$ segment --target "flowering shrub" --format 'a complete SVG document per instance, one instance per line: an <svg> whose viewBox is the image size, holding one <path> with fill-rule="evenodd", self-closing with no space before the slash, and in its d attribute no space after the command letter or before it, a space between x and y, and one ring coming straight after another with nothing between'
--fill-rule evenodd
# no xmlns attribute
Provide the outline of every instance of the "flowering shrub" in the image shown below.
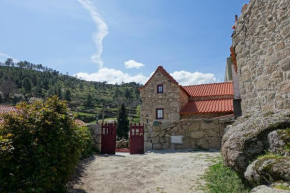
<svg viewBox="0 0 290 193"><path fill-rule="evenodd" d="M65 102L60 100L56 96L49 98L46 102L37 101L33 104L21 103L18 106L19 112L4 115L4 124L0 126L0 192L62 192L66 183L70 177L80 157L89 155L91 151L91 137L87 128L78 126L75 122Z"/></svg>

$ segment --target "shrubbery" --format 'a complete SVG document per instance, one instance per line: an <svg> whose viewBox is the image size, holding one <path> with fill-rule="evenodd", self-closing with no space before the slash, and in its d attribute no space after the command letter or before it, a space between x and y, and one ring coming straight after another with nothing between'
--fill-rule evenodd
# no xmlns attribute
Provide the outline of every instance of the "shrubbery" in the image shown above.
<svg viewBox="0 0 290 193"><path fill-rule="evenodd" d="M241 179L236 172L231 169L231 168L224 166L222 162L220 160L220 162L216 164L209 167L209 168L203 177L203 178L206 182L204 189L207 191L205 192L214 193L218 193L222 192L227 193L246 193L250 191L244 186L244 185Z"/></svg>
<svg viewBox="0 0 290 193"><path fill-rule="evenodd" d="M60 192L64 191L64 186L70 177L80 157L88 156L91 152L91 137L87 128L81 127L75 124L74 120L65 102L59 100L56 95L45 102L36 102L30 105L26 103L21 103L18 105L19 113L4 115L5 124L0 127L0 192Z"/></svg>

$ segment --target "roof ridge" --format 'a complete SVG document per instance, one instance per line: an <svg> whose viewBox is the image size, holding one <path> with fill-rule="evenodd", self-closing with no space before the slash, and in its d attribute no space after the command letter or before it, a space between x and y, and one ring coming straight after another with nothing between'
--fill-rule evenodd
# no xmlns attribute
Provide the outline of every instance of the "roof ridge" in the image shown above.
<svg viewBox="0 0 290 193"><path fill-rule="evenodd" d="M225 84L232 83L232 81L229 81L227 82L213 83L200 84L194 85L181 86L183 85L180 86L185 87L198 86L208 85L221 84Z"/></svg>
<svg viewBox="0 0 290 193"><path fill-rule="evenodd" d="M158 66L154 73L152 75L144 85L144 87L143 85L140 89L139 87L139 90L145 87L152 78L156 73L158 71L162 72L161 73L172 81L173 81L173 83L179 86L180 86L178 82L162 67L164 66Z"/></svg>

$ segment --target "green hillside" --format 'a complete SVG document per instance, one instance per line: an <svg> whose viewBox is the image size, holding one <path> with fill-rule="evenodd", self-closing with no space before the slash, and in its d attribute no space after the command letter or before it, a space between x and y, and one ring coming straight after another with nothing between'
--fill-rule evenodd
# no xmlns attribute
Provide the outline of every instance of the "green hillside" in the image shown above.
<svg viewBox="0 0 290 193"><path fill-rule="evenodd" d="M53 95L58 95L60 99L67 100L71 110L77 114L80 119L86 122L91 122L96 119L97 112L101 118L103 106L105 107L105 118L115 118L119 106L124 102L131 116L136 118L136 109L139 104L139 94L138 89L141 85L135 82L118 84L108 84L105 82L84 81L72 76L62 74L57 71L39 64L33 64L25 61L23 62L14 63L10 58L4 63L0 63L0 104L14 105L21 101L27 101L36 99L44 99Z"/></svg>

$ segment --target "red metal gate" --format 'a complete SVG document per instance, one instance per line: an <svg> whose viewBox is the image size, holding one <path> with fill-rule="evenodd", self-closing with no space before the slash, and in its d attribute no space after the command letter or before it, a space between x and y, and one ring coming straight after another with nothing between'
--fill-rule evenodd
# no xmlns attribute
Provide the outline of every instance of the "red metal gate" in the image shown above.
<svg viewBox="0 0 290 193"><path fill-rule="evenodd" d="M116 123L104 123L106 124L102 124L101 137L101 153L104 154L115 154L116 144Z"/></svg>
<svg viewBox="0 0 290 193"><path fill-rule="evenodd" d="M130 124L130 154L144 154L144 123L142 126L139 122L139 126L135 124L135 125Z"/></svg>

